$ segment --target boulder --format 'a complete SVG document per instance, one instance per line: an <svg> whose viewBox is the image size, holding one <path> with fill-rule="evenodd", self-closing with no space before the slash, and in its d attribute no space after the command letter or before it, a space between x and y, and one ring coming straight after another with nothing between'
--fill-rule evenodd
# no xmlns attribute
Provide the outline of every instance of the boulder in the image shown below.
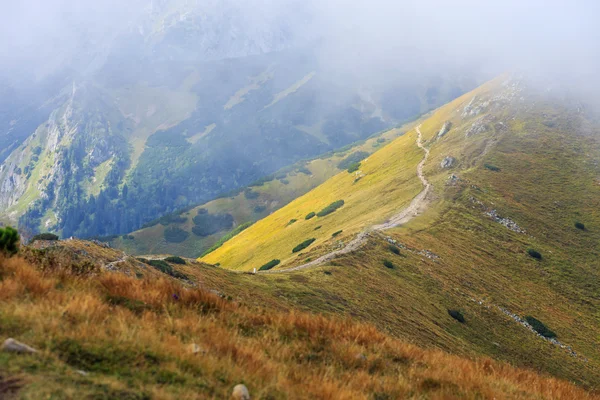
<svg viewBox="0 0 600 400"><path fill-rule="evenodd" d="M12 338L8 338L2 345L1 350L5 352L22 353L37 353L37 350Z"/></svg>
<svg viewBox="0 0 600 400"><path fill-rule="evenodd" d="M442 169L443 168L449 168L453 166L455 164L456 160L455 158L450 156L446 156L442 161L440 165Z"/></svg>
<svg viewBox="0 0 600 400"><path fill-rule="evenodd" d="M438 138L440 138L447 134L450 130L452 126L452 124L450 121L446 121L438 133Z"/></svg>
<svg viewBox="0 0 600 400"><path fill-rule="evenodd" d="M239 384L234 387L231 398L237 400L250 400L251 398L248 390L246 386L242 384Z"/></svg>

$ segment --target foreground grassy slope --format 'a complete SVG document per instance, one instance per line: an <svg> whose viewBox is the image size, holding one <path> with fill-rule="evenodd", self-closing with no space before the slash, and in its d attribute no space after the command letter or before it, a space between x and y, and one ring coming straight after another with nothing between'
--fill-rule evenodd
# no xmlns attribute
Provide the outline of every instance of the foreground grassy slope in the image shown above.
<svg viewBox="0 0 600 400"><path fill-rule="evenodd" d="M228 398L234 385L245 382L254 399L281 399L454 398L593 399L599 397L569 383L485 359L470 360L450 355L439 350L426 350L391 337L371 326L345 320L262 306L244 305L240 300L226 300L207 290L144 270L132 276L120 272L108 272L102 265L116 254L87 243L78 242L40 251L25 249L22 257L0 260L0 339L14 337L38 349L38 353L30 355L0 352L0 396L4 398L167 399ZM82 271L78 251L81 246L97 257L97 265ZM243 275L198 265L181 267L183 272L204 270L237 279Z"/></svg>
<svg viewBox="0 0 600 400"><path fill-rule="evenodd" d="M197 236L191 232L194 225L193 218L201 208L208 210L211 214L227 213L232 215L236 226L261 219L324 182L331 177L340 172L338 165L346 157L357 152L372 153L409 129L410 124L382 133L342 151L286 168L273 175L274 179L250 188L257 197L249 197L243 191L230 197L225 197L214 200L177 215L187 221L180 223L157 223L153 226L139 230L125 237L116 238L110 242L112 246L126 251L130 254L176 254L188 257L198 257L217 242L228 230L222 230L209 236ZM170 228L178 228L188 232L189 236L183 241L179 243L168 242L165 238L164 231Z"/></svg>
<svg viewBox="0 0 600 400"><path fill-rule="evenodd" d="M461 354L484 354L520 365L534 368L593 387L599 386L600 355L597 345L600 328L599 301L600 185L600 130L597 118L563 99L552 98L502 77L438 110L420 126L431 152L424 170L434 189L427 212L403 226L372 236L362 248L317 268L284 274L259 275L255 280L273 294L309 310L345 314L376 324L379 328L426 346L436 346ZM351 198L353 187L343 184L343 173L321 186L258 223L204 259L228 268L251 269L275 258L282 259L283 268L297 264L290 249L308 236L318 239L299 259L314 258L330 250L330 232L344 228L344 243L354 236L343 214L352 214L356 203L350 203L319 221L298 219L305 225L324 225L319 231L304 230L297 238L280 225L302 205L338 188L351 189L335 196ZM545 341L509 316L534 316L555 331L562 346ZM368 197L373 207L357 213L366 220L383 221L391 211L376 206L386 193L374 189ZM458 324L447 315L447 309L462 309L467 323ZM409 139L410 132L371 157L368 164L380 153ZM389 249L389 240L395 240L401 248L398 256ZM447 157L454 157L452 168L442 168L440 164ZM539 261L526 253L531 248L543 254ZM439 133L445 122L451 122L450 130L440 137ZM398 162L398 153L390 152L390 162ZM575 227L575 221L585 224L584 231ZM388 269L382 261L391 261L394 268ZM409 163L412 171L420 157ZM329 198L313 208L328 204Z"/></svg>

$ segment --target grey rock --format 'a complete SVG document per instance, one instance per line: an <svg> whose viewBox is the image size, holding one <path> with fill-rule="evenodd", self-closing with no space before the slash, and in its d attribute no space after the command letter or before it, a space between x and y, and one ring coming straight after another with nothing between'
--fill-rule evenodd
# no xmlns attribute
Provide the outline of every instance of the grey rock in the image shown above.
<svg viewBox="0 0 600 400"><path fill-rule="evenodd" d="M202 347L195 343L194 343L190 345L190 350L192 354L206 354L206 349L205 351Z"/></svg>
<svg viewBox="0 0 600 400"><path fill-rule="evenodd" d="M37 353L37 350L31 347L12 338L8 338L2 345L1 350L5 352L20 353L27 353L31 354L33 353Z"/></svg>
<svg viewBox="0 0 600 400"><path fill-rule="evenodd" d="M452 124L450 121L446 121L438 133L438 138L440 138L447 134L450 130L452 126Z"/></svg>
<svg viewBox="0 0 600 400"><path fill-rule="evenodd" d="M239 384L234 387L231 398L237 400L249 400L251 399L248 388L244 385L243 384Z"/></svg>
<svg viewBox="0 0 600 400"><path fill-rule="evenodd" d="M455 164L456 160L455 158L450 156L446 156L442 161L440 164L441 168L449 168L453 166Z"/></svg>

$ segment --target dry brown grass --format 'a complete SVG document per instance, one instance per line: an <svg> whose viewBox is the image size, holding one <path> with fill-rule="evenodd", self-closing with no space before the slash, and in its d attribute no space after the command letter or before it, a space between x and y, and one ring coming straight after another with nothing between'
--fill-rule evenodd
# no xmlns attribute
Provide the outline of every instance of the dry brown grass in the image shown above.
<svg viewBox="0 0 600 400"><path fill-rule="evenodd" d="M151 398L226 398L235 384L245 382L254 398L334 399L467 398L595 399L599 397L569 383L485 359L469 360L434 350L425 350L387 336L370 325L293 311L287 313L266 309L250 309L200 289L188 288L169 278L134 278L119 273L67 274L68 269L39 269L22 258L0 259L0 340L12 336L42 350L37 356L0 355L0 371L5 370L9 376L19 375L27 383L18 393L24 398ZM203 350L195 355L190 350L190 343L197 343ZM87 377L73 373L78 368L91 372Z"/></svg>

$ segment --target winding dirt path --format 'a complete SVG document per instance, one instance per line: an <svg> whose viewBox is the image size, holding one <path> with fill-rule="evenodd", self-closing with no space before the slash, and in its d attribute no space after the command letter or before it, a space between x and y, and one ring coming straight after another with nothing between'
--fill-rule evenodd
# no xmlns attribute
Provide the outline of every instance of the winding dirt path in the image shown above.
<svg viewBox="0 0 600 400"><path fill-rule="evenodd" d="M259 272L260 273L282 273L310 268L314 267L331 260L337 256L350 253L358 249L361 245L365 243L371 232L383 231L397 226L406 223L424 211L427 205L426 198L431 188L431 184L428 182L423 173L423 167L429 156L429 149L425 148L422 143L422 135L419 124L415 129L418 135L416 143L418 147L422 149L425 154L423 158L417 166L417 174L424 187L422 191L413 199L409 205L397 214L393 215L386 223L375 225L364 231L359 233L355 238L342 248L326 254L310 262L294 267L285 269Z"/></svg>

